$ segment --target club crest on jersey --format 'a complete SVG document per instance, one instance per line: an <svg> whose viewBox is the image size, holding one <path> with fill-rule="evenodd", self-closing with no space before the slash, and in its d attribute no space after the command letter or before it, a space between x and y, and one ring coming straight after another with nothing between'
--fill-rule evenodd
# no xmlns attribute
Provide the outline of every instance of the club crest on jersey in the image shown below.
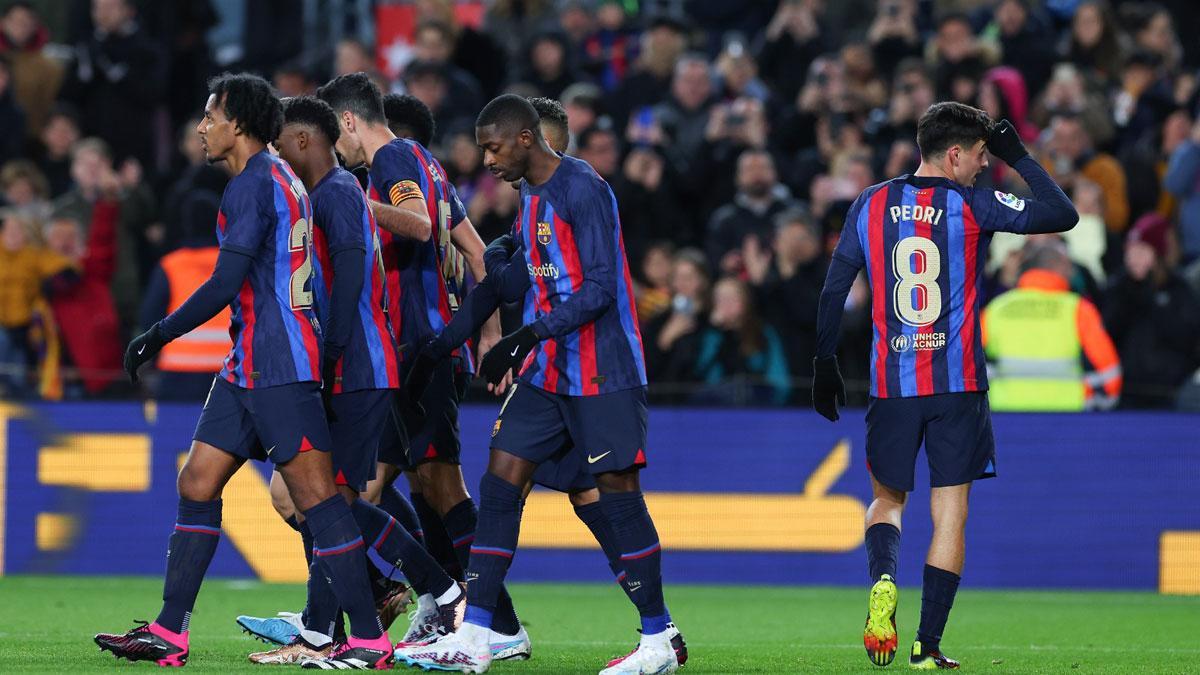
<svg viewBox="0 0 1200 675"><path fill-rule="evenodd" d="M1005 206L1019 212L1025 208L1025 201L1011 193L1005 193L997 190L994 194L998 201Z"/></svg>
<svg viewBox="0 0 1200 675"><path fill-rule="evenodd" d="M543 245L549 245L552 240L553 230L551 224L547 222L537 222L536 238L539 243Z"/></svg>

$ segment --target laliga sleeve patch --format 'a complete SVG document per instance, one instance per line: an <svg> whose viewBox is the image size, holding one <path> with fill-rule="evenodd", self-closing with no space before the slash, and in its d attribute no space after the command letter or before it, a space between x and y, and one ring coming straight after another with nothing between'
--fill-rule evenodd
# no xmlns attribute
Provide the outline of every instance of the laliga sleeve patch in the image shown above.
<svg viewBox="0 0 1200 675"><path fill-rule="evenodd" d="M994 193L997 200L1005 206L1019 212L1025 208L1025 201L1011 193L1006 193L999 191L995 191Z"/></svg>
<svg viewBox="0 0 1200 675"><path fill-rule="evenodd" d="M389 195L392 205L397 206L410 199L424 199L423 192L416 182L409 180L405 180L395 183L390 190Z"/></svg>

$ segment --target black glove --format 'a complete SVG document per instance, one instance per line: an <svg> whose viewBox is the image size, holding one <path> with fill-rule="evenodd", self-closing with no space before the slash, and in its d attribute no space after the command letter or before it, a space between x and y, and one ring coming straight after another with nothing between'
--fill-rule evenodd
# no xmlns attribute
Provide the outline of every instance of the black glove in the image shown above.
<svg viewBox="0 0 1200 675"><path fill-rule="evenodd" d="M1028 152L1021 140L1014 126L1006 118L992 126L986 144L989 151L1008 165L1012 166L1023 157L1027 156Z"/></svg>
<svg viewBox="0 0 1200 675"><path fill-rule="evenodd" d="M135 338L128 344L123 361L124 369L134 384L139 380L137 372L140 366L152 360L169 341L162 333L160 323L155 323L150 329Z"/></svg>
<svg viewBox="0 0 1200 675"><path fill-rule="evenodd" d="M499 384L507 373L514 368L519 368L529 353L540 340L530 325L526 325L513 333L502 338L484 357L480 366L480 373L486 381L493 385Z"/></svg>
<svg viewBox="0 0 1200 675"><path fill-rule="evenodd" d="M332 399L336 378L336 371L337 359L332 359L326 358L323 364L322 371L322 400L327 420L328 423L337 422L337 417L332 406Z"/></svg>
<svg viewBox="0 0 1200 675"><path fill-rule="evenodd" d="M419 402L434 376L435 368L441 359L436 353L434 346L435 337L424 344L417 352L413 359L403 383L403 388L408 400Z"/></svg>
<svg viewBox="0 0 1200 675"><path fill-rule="evenodd" d="M814 409L825 418L831 421L836 421L840 418L837 405L846 406L845 386L840 373L836 357L814 358L814 371L812 395Z"/></svg>

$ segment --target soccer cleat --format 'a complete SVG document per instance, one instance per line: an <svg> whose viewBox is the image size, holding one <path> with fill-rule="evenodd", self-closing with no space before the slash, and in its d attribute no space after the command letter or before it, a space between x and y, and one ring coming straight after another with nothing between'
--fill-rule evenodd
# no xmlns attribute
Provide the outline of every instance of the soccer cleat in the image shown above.
<svg viewBox="0 0 1200 675"><path fill-rule="evenodd" d="M920 670L951 669L959 669L960 663L944 655L937 649L923 649L920 641L914 641L909 663L910 668Z"/></svg>
<svg viewBox="0 0 1200 675"><path fill-rule="evenodd" d="M656 675L673 673L677 671L680 665L678 653L673 649L670 631L651 636L643 635L636 648L624 656L611 660L599 675Z"/></svg>
<svg viewBox="0 0 1200 675"><path fill-rule="evenodd" d="M531 658L531 642L528 634L522 625L516 634L508 635L492 630L489 635L490 647L493 661L508 660L526 660Z"/></svg>
<svg viewBox="0 0 1200 675"><path fill-rule="evenodd" d="M491 633L486 629L475 626L461 631L440 636L436 640L422 645L398 646L395 652L396 659L410 666L428 671L433 670L480 674L487 672L493 660L492 652L486 638ZM484 636L484 640L476 641L469 636L480 634Z"/></svg>
<svg viewBox="0 0 1200 675"><path fill-rule="evenodd" d="M460 594L456 600L444 606L438 606L433 596L429 594L418 597L415 610L410 615L410 627L398 646L409 646L429 643L441 636L456 631L462 624L466 606L466 593L460 589Z"/></svg>
<svg viewBox="0 0 1200 675"><path fill-rule="evenodd" d="M329 657L333 649L332 644L327 644L322 647L315 646L305 640L302 636L298 636L293 642L269 651L253 653L248 657L251 662L258 664L278 664L282 665L301 664L308 660L319 660Z"/></svg>
<svg viewBox="0 0 1200 675"><path fill-rule="evenodd" d="M686 642L678 629L674 623L667 623L667 633L670 640L670 644L676 655L676 659L679 666L682 667L686 664L688 657L688 652Z"/></svg>
<svg viewBox="0 0 1200 675"><path fill-rule="evenodd" d="M287 645L292 643L304 628L302 617L301 613L285 612L279 612L276 617L268 618L262 618L246 616L238 616L236 621L243 631L262 641L279 645Z"/></svg>
<svg viewBox="0 0 1200 675"><path fill-rule="evenodd" d="M335 646L326 658L303 661L302 668L308 669L337 670L391 670L394 661L392 646L386 632L379 637L371 640L349 637L346 643Z"/></svg>
<svg viewBox="0 0 1200 675"><path fill-rule="evenodd" d="M377 604L377 609L383 629L387 630L394 622L397 617L403 614L409 605L413 603L413 590L404 583L397 583L390 588Z"/></svg>
<svg viewBox="0 0 1200 675"><path fill-rule="evenodd" d="M181 667L185 665L189 654L187 631L178 634L161 627L156 623L148 623L144 621L136 621L139 625L123 634L97 634L93 638L102 651L110 651L118 658L125 658L131 661L148 660L165 667Z"/></svg>
<svg viewBox="0 0 1200 675"><path fill-rule="evenodd" d="M897 651L898 641L895 616L898 601L898 590L891 576L884 574L872 587L870 591L868 613L864 630L863 642L869 658L877 666L888 666L893 660Z"/></svg>

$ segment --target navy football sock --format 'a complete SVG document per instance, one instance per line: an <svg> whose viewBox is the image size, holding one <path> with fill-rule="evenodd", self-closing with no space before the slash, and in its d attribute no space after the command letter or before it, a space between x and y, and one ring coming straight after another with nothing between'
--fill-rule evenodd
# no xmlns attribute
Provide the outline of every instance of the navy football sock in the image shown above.
<svg viewBox="0 0 1200 675"><path fill-rule="evenodd" d="M304 512L306 522L313 534L316 549L315 558L322 572L327 576L338 603L349 617L352 636L364 639L376 639L383 633L374 605L367 575L367 561L363 539L349 507L340 494L336 494Z"/></svg>
<svg viewBox="0 0 1200 675"><path fill-rule="evenodd" d="M468 622L508 634L514 633L519 627L493 625L493 618L499 618L499 597L504 590L503 581L513 557L519 536L520 519L523 505L523 489L487 472L480 481L480 508L474 542L471 546L468 570ZM448 517L464 504L460 504L448 513Z"/></svg>
<svg viewBox="0 0 1200 675"><path fill-rule="evenodd" d="M422 523L412 503L402 495L396 485L392 484L383 489L380 501L379 508L392 517L419 542L424 546L424 533Z"/></svg>
<svg viewBox="0 0 1200 675"><path fill-rule="evenodd" d="M445 529L453 541L454 551L463 569L468 567L471 555L471 546L475 539L478 522L478 513L474 501L469 498L451 508L443 518ZM514 635L520 630L520 623L511 599L504 585L501 585L492 621L492 628L498 632L507 635Z"/></svg>
<svg viewBox="0 0 1200 675"><path fill-rule="evenodd" d="M392 564L402 572L413 588L419 595L430 594L439 596L449 590L454 582L430 555L396 520L380 509L362 499L358 499L350 507L366 541L377 551L382 559Z"/></svg>
<svg viewBox="0 0 1200 675"><path fill-rule="evenodd" d="M334 633L334 625L339 613L337 599L319 564L310 564L307 585L307 603L303 613L303 620L305 629L332 637Z"/></svg>
<svg viewBox="0 0 1200 675"><path fill-rule="evenodd" d="M923 573L923 588L920 621L917 637L925 653L940 649L940 642L961 578L957 574L926 564Z"/></svg>
<svg viewBox="0 0 1200 675"><path fill-rule="evenodd" d="M461 581L466 562L461 562L452 542L448 526L424 497L422 493L415 492L411 494L412 506L418 518L424 535L423 544L430 553L442 566L450 576ZM470 536L474 536L474 522L472 518Z"/></svg>
<svg viewBox="0 0 1200 675"><path fill-rule="evenodd" d="M870 577L872 582L878 581L883 574L890 575L895 581L897 572L897 564L900 541L900 531L895 526L888 523L877 523L866 530L865 537Z"/></svg>
<svg viewBox="0 0 1200 675"><path fill-rule="evenodd" d="M204 576L219 543L222 505L221 499L203 502L192 501L180 497L175 528L169 540L167 566L164 584L163 599L164 604L155 622L170 631L180 633L187 631L191 613Z"/></svg>
<svg viewBox="0 0 1200 675"><path fill-rule="evenodd" d="M616 536L599 502L574 507L575 514L589 529L601 547L610 568L622 590L633 599L625 583L625 574L620 561L620 550L616 542Z"/></svg>
<svg viewBox="0 0 1200 675"><path fill-rule="evenodd" d="M621 555L620 562L627 576L624 582L627 592L637 607L642 620L644 634L657 634L665 630L670 617L666 609L661 579L661 548L656 530L647 509L641 492L601 493L600 504L614 531Z"/></svg>

